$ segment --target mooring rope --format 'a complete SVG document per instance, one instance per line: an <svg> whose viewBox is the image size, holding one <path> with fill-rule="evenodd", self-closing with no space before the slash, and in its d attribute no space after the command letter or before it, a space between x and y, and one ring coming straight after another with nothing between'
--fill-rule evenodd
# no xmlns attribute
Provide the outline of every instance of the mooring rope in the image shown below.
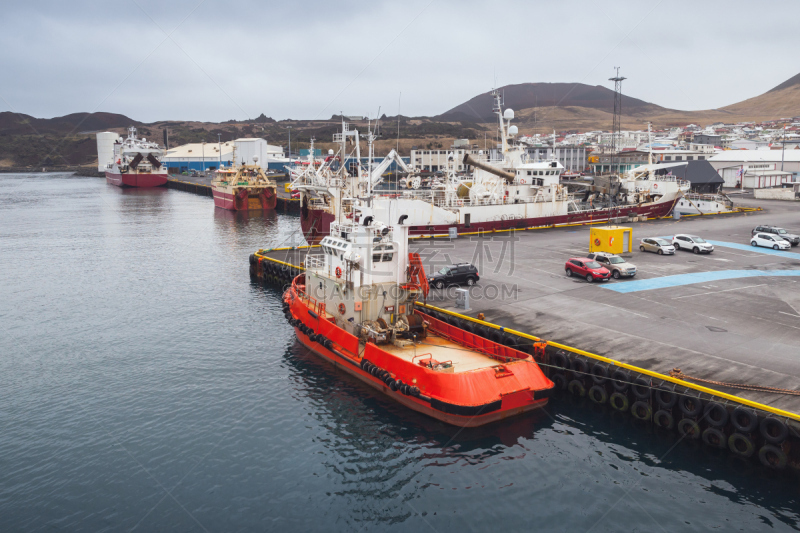
<svg viewBox="0 0 800 533"><path fill-rule="evenodd" d="M796 390L745 384L724 382L706 379L690 376L683 374L680 368L675 368L669 372L670 377L686 380L692 380L737 389L762 392L784 394L796 396L800 396L800 391Z"/></svg>

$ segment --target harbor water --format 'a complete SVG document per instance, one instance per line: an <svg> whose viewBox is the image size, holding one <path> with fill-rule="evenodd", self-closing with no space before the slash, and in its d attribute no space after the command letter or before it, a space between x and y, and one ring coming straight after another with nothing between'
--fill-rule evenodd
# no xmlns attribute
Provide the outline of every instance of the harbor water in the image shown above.
<svg viewBox="0 0 800 533"><path fill-rule="evenodd" d="M280 292L250 281L247 257L256 249L289 243L300 225L297 217L274 213L235 214L215 208L210 198L173 190L123 190L98 179L58 174L0 175L0 530L5 531L363 531L602 531L783 531L800 529L800 481L790 473L778 473L651 429L574 397L558 396L541 412L479 429L455 429L408 411L308 353L296 341L280 310Z"/></svg>

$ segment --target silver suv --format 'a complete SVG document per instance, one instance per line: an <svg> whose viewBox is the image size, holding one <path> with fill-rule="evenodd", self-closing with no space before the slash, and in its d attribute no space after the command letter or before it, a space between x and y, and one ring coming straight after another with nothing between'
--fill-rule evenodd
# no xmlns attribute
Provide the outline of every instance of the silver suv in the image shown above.
<svg viewBox="0 0 800 533"><path fill-rule="evenodd" d="M763 225L764 226L758 226L752 230L752 236L756 235L756 233L771 233L789 242L793 246L800 244L800 236L789 233L784 229L779 227Z"/></svg>
<svg viewBox="0 0 800 533"><path fill-rule="evenodd" d="M605 252L597 252L593 253L589 253L586 257L594 260L610 271L615 280L621 277L631 277L635 276L637 270L635 265L626 261L620 256Z"/></svg>

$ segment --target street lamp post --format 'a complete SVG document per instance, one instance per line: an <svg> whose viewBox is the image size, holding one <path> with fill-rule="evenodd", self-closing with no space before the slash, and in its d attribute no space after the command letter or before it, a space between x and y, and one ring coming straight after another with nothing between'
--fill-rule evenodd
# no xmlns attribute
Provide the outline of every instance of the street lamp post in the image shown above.
<svg viewBox="0 0 800 533"><path fill-rule="evenodd" d="M287 126L288 131L289 129L288 148L288 156L291 161L291 126Z"/></svg>
<svg viewBox="0 0 800 533"><path fill-rule="evenodd" d="M202 140L202 171L205 172L205 142L206 141Z"/></svg>
<svg viewBox="0 0 800 533"><path fill-rule="evenodd" d="M221 134L218 134L218 157L219 161L218 168L221 168Z"/></svg>

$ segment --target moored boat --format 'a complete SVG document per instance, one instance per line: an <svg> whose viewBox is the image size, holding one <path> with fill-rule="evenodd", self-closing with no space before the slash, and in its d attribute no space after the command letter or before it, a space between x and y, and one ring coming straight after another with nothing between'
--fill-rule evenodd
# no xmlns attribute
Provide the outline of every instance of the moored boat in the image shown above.
<svg viewBox="0 0 800 533"><path fill-rule="evenodd" d="M221 208L235 211L254 210L262 209L267 210L275 209L277 202L277 182L266 174L262 168L256 163L258 158L254 157L254 164L241 165L231 168L222 168L217 171L211 185L215 206Z"/></svg>
<svg viewBox="0 0 800 533"><path fill-rule="evenodd" d="M325 183L296 183L301 196L301 226L307 241L314 243L330 233L330 224L341 216L349 216L349 198L371 196L375 206L397 201L401 212L408 213L416 220L410 234L433 234L446 233L453 227L459 232L474 232L603 221L619 217L662 217L668 215L677 201L689 188L689 183L668 174L668 165L643 165L621 176L597 176L592 183L561 179L565 168L556 160L535 160L530 157L524 146L513 141L518 129L510 123L515 116L511 109L502 110L501 95L495 91L494 98L500 136L497 159L490 159L489 154L467 155L460 161L449 155L444 170L446 175L440 185L427 190L383 191L373 188L379 177L373 174L333 177ZM470 170L466 176L456 170L460 166Z"/></svg>
<svg viewBox="0 0 800 533"><path fill-rule="evenodd" d="M543 373L530 354L497 343L437 319L415 306L416 300L428 294L427 280L419 255L408 252L408 229L403 215L395 226L374 222L372 216L363 217L363 221L332 222L332 233L321 240L322 254L306 256L304 273L296 277L284 296L284 311L300 342L316 354L407 407L449 424L465 427L478 426L543 407L555 386ZM544 343L535 346L543 355Z"/></svg>
<svg viewBox="0 0 800 533"><path fill-rule="evenodd" d="M161 161L165 151L157 143L149 142L144 138L136 138L136 128L131 126L128 130L128 136L125 140L119 139L113 146L113 160L106 165L105 174L107 183L122 187L156 187L166 185L168 177L167 171Z"/></svg>

